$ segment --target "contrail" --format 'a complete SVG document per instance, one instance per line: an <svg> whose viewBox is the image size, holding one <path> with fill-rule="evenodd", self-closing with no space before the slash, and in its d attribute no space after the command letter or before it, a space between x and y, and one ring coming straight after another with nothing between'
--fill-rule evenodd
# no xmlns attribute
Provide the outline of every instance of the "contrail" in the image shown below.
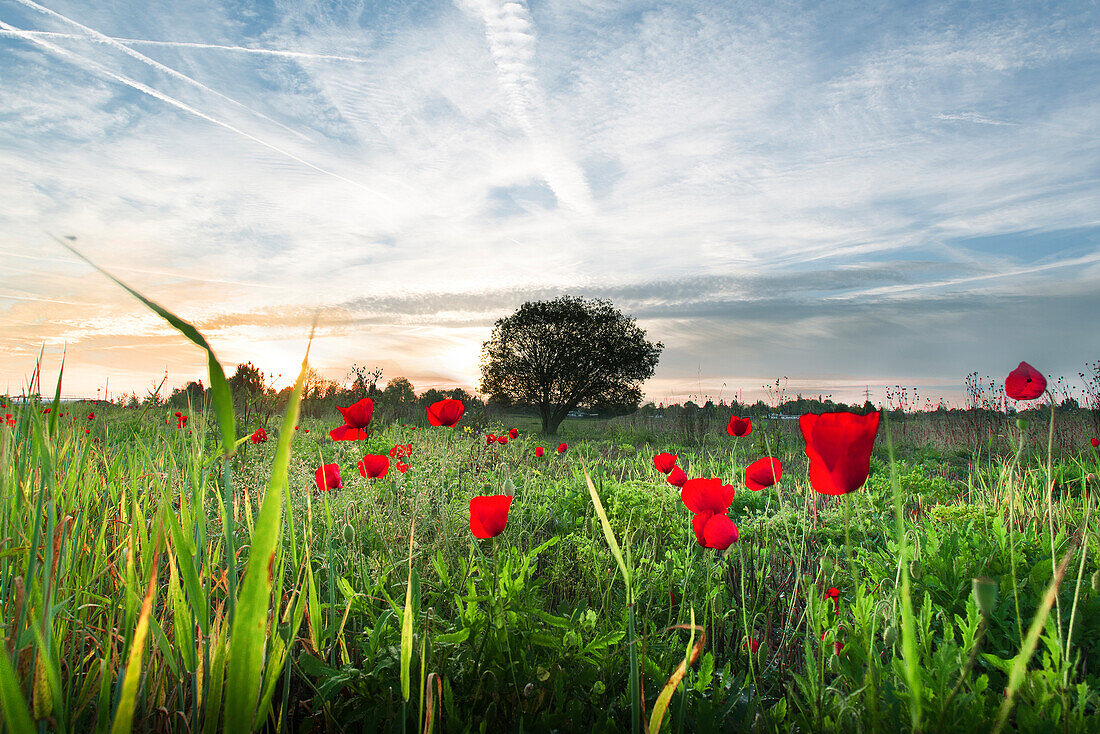
<svg viewBox="0 0 1100 734"><path fill-rule="evenodd" d="M90 27L57 12L38 4L32 0L15 0L23 5L74 26L90 36L87 40L93 40L120 50L127 55L140 61L181 81L213 94L250 113L268 121L305 140L311 142L307 136L247 106L240 102L217 91L196 80L133 49Z"/></svg>
<svg viewBox="0 0 1100 734"><path fill-rule="evenodd" d="M334 61L363 64L371 62L368 58L288 50L271 49L229 45L179 41L166 41L105 36L105 38L127 46L147 46L220 50L295 59ZM97 38L89 38L83 35L50 31L26 31L30 34L50 38L81 40L90 40L98 42L105 42ZM0 32L0 36L19 37L15 34Z"/></svg>
<svg viewBox="0 0 1100 734"><path fill-rule="evenodd" d="M27 33L0 20L0 29L12 32L29 41L65 58L76 65L86 69L90 69L179 109L239 135L311 169L356 187L378 198L391 203L395 203L394 199L359 182L323 168L292 153L223 121L213 117L177 99L135 80L107 69L99 63Z"/></svg>

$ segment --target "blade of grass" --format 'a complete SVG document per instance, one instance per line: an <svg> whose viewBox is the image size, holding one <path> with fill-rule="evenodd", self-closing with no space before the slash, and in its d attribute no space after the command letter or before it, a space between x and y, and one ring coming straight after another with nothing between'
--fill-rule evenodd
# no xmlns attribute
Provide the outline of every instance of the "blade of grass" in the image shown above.
<svg viewBox="0 0 1100 734"><path fill-rule="evenodd" d="M1054 602L1069 561L1076 551L1075 547L1066 554L1056 570L1055 574L1047 588L1041 603L1033 618L1022 646L1013 663L1006 688L1004 701L1000 709L993 734L999 734L1005 724L1014 704L1014 697L1026 673L1028 662L1034 653L1038 640Z"/></svg>
<svg viewBox="0 0 1100 734"><path fill-rule="evenodd" d="M132 641L119 701L111 728L112 734L123 734L132 731L134 711L136 705L137 693L141 677L141 663L146 640L149 634L152 609L157 590L157 559L159 555L159 544L163 526L158 524L156 544L153 555L150 578Z"/></svg>
<svg viewBox="0 0 1100 734"><path fill-rule="evenodd" d="M0 713L8 731L13 732L29 732L34 731L35 727L17 678L11 664L6 649L0 649Z"/></svg>
<svg viewBox="0 0 1100 734"><path fill-rule="evenodd" d="M98 265L62 239L52 235L50 236L70 252L129 293L151 310L160 316L193 343L206 351L207 355L209 379L213 397L213 405L222 440L223 451L227 456L232 453L235 441L235 423L232 396L225 374L210 345L198 330L192 325L145 296Z"/></svg>
<svg viewBox="0 0 1100 734"><path fill-rule="evenodd" d="M264 717L267 713L257 710L267 633L267 624L273 583L272 568L277 544L281 535L283 486L287 481L294 429L298 421L301 396L308 368L308 347L284 417L269 481L257 521L235 615L232 620L229 642L229 668L226 689L226 731L242 732L251 731L255 719Z"/></svg>
<svg viewBox="0 0 1100 734"><path fill-rule="evenodd" d="M689 667L697 660L706 642L706 635L704 627L695 624L694 608L691 608L691 624L683 625L675 625L665 630L680 629L690 630L693 638L699 632L699 637L691 647L690 655L681 661L656 699L647 730L647 734L658 734L671 699L676 690L685 676Z"/></svg>

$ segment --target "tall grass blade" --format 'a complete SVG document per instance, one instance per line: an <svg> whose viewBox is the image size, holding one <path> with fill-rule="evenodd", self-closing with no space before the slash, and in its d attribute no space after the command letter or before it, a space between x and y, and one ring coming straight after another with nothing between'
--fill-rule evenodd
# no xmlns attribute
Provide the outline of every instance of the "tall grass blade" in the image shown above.
<svg viewBox="0 0 1100 734"><path fill-rule="evenodd" d="M900 594L902 609L902 653L906 682L910 690L910 714L912 729L916 733L921 730L922 714L922 681L916 639L916 627L912 604L907 542L904 514L904 503L900 482L898 478L892 438L887 418L887 412L883 410L884 426L889 457L890 479L895 507L896 532L898 536L900 570Z"/></svg>
<svg viewBox="0 0 1100 734"><path fill-rule="evenodd" d="M159 554L159 543L163 528L162 524L158 524L156 545L152 559L150 578L132 641L128 658L120 696L111 729L111 734L124 734L133 730L133 719L142 669L141 664L146 640L149 634L152 609L157 590L157 562Z"/></svg>
<svg viewBox="0 0 1100 734"><path fill-rule="evenodd" d="M206 351L207 355L209 379L213 398L213 406L221 435L223 450L226 456L232 453L235 441L235 420L231 392L225 374L210 345L195 327L137 291L101 267L63 240L55 236L52 238L70 252L129 293L151 310L159 315L193 343Z"/></svg>
<svg viewBox="0 0 1100 734"><path fill-rule="evenodd" d="M20 686L8 656L6 649L0 649L0 714L8 731L13 732L32 732L35 728L26 701L22 694Z"/></svg>
<svg viewBox="0 0 1100 734"><path fill-rule="evenodd" d="M410 529L409 550L409 566L404 608L402 618L400 657L400 680L402 695L405 702L409 701L411 693L411 686L410 673L413 642L413 585L412 564L413 544L415 529L415 515Z"/></svg>
<svg viewBox="0 0 1100 734"><path fill-rule="evenodd" d="M659 734L668 706L671 702L671 698L685 676L689 667L697 660L706 642L706 633L703 627L695 624L694 609L691 609L691 623L686 625L682 624L669 627L668 630L677 629L691 630L692 634L699 633L699 637L691 648L690 656L681 661L656 699L647 730L647 734Z"/></svg>
<svg viewBox="0 0 1100 734"><path fill-rule="evenodd" d="M265 716L265 712L257 710L267 633L276 547L281 535L283 487L287 480L294 428L298 421L300 400L308 369L308 347L283 420L267 490L263 499L252 540L251 549L230 631L228 680L226 686L226 731L250 732L255 718Z"/></svg>
<svg viewBox="0 0 1100 734"><path fill-rule="evenodd" d="M1028 664L1035 650L1038 640L1055 600L1069 561L1075 553L1071 550L1062 560L1057 569L1032 620L1023 644L1013 663L1006 688L1004 700L1000 708L994 734L998 734L1003 728L1013 707L1015 694L1026 673Z"/></svg>

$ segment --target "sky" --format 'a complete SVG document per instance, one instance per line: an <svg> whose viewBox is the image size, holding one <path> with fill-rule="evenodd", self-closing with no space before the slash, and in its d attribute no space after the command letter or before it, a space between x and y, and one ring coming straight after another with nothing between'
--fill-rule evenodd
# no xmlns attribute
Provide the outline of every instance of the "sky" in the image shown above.
<svg viewBox="0 0 1100 734"><path fill-rule="evenodd" d="M1100 357L1100 15L1096 2L947 3L530 1L382 2L80 2L73 0L0 0L0 391L20 393L42 353L44 382L52 385L64 354L64 394L145 392L167 374L169 387L204 376L203 353L55 241L63 237L101 266L201 328L228 369L249 360L285 387L296 373L316 319L310 363L331 379L343 379L352 364L383 367L383 379L406 375L417 388L478 385L480 348L495 323L524 302L567 294L609 298L666 347L645 392L653 400L756 398L783 376L788 392L853 400L901 384L928 398L959 401L969 372L1001 378L1022 359L1079 390L1078 372Z"/></svg>

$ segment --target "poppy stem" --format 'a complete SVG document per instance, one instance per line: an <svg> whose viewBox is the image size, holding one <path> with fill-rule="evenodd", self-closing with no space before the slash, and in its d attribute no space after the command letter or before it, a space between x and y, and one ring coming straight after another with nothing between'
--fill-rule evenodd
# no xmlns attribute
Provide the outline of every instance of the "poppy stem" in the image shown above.
<svg viewBox="0 0 1100 734"><path fill-rule="evenodd" d="M845 507L844 515L845 519L845 565L850 568L849 564L851 563L852 554L852 550L850 534L851 510L851 500L846 497L841 497Z"/></svg>

